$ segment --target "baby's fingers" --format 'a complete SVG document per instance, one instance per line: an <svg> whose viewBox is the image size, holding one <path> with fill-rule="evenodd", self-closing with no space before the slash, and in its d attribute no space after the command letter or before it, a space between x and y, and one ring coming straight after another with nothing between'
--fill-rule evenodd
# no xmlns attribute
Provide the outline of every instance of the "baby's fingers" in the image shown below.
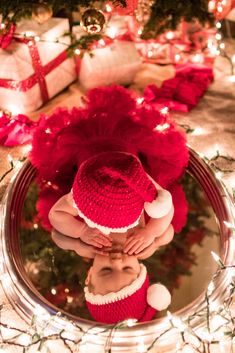
<svg viewBox="0 0 235 353"><path fill-rule="evenodd" d="M109 237L108 239L107 236L100 234L101 235L96 235L95 238L97 242L103 246L111 246L112 244L112 242Z"/></svg>
<svg viewBox="0 0 235 353"><path fill-rule="evenodd" d="M137 243L136 241L134 245L133 243L133 245L128 251L128 255L132 255L135 254L135 253L139 248L142 244L142 242L141 244L139 240Z"/></svg>
<svg viewBox="0 0 235 353"><path fill-rule="evenodd" d="M133 238L132 239L128 239L126 242L125 246L124 247L124 253L129 253L132 248L136 246L135 245L138 243L139 245L139 241L137 239Z"/></svg>

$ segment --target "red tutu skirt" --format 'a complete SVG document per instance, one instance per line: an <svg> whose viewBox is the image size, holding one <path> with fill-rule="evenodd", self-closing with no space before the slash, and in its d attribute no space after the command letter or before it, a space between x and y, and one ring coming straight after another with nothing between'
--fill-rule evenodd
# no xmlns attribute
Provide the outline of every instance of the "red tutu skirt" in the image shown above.
<svg viewBox="0 0 235 353"><path fill-rule="evenodd" d="M185 224L187 213L187 202L182 188L180 184L180 179L187 166L189 155L185 135L170 118L168 114L162 113L144 100L140 105L127 89L119 86L112 86L93 89L88 92L83 107L70 109L59 108L49 116L42 116L34 132L30 160L37 170L37 178L40 188L40 192L37 207L42 224L50 230L50 224L48 218L48 213L53 204L63 195L71 190L72 183L79 165L85 160L96 154L107 151L122 151L134 154L140 159L145 170L159 184L171 192L175 209L173 224L176 232L180 231Z"/></svg>

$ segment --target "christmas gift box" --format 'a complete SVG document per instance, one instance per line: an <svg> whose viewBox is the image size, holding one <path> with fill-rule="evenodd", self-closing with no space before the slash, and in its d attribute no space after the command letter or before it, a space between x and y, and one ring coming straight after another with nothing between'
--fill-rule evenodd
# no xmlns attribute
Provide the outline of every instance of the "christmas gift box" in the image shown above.
<svg viewBox="0 0 235 353"><path fill-rule="evenodd" d="M92 49L84 54L80 60L78 60L78 78L81 85L85 90L100 86L104 86L114 84L126 85L131 83L141 64L142 60L133 42L129 40L125 40L125 35L120 39L114 39L107 37L105 37L93 44ZM75 28L74 32L77 38L85 34L80 32L80 28Z"/></svg>
<svg viewBox="0 0 235 353"><path fill-rule="evenodd" d="M26 20L18 24L16 29L8 43L10 45L0 45L0 108L8 110L14 113L22 113L34 111L76 79L75 61L71 58L68 58L66 50L70 42L70 38L63 35L69 31L69 24L67 19L53 18L42 24L32 20Z"/></svg>
<svg viewBox="0 0 235 353"><path fill-rule="evenodd" d="M139 68L141 63L141 60L133 42L127 41L113 41L112 43L107 45L102 48L99 48L92 51L92 55L86 52L81 60L79 74L79 80L82 86L86 89L88 89L99 86L109 85L114 83L124 85L130 84Z"/></svg>

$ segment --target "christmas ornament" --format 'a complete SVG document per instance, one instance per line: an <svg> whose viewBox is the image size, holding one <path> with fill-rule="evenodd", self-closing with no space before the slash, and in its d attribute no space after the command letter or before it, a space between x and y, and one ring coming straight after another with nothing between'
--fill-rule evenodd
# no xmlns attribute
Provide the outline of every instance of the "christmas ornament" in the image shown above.
<svg viewBox="0 0 235 353"><path fill-rule="evenodd" d="M48 5L46 3L42 3L38 5L36 5L33 7L32 18L37 21L37 22L41 24L45 22L52 17L53 13L52 8Z"/></svg>
<svg viewBox="0 0 235 353"><path fill-rule="evenodd" d="M105 18L104 14L100 11L95 9L87 9L83 14L81 20L81 25L85 31L91 34L93 34L101 32L104 26L105 22Z"/></svg>

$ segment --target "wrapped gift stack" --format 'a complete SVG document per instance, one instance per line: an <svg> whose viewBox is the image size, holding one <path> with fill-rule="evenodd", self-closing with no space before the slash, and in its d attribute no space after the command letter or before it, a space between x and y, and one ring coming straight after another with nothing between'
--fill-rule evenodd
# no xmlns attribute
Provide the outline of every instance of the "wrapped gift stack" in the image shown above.
<svg viewBox="0 0 235 353"><path fill-rule="evenodd" d="M66 50L70 42L70 38L63 35L69 31L69 24L68 19L52 18L42 24L40 24L34 20L25 20L19 23L13 30L11 35L5 36L8 40L7 43L2 40L0 52L0 107L15 113L22 113L34 111L51 98L61 91L76 79L75 64L73 58L68 58Z"/></svg>

